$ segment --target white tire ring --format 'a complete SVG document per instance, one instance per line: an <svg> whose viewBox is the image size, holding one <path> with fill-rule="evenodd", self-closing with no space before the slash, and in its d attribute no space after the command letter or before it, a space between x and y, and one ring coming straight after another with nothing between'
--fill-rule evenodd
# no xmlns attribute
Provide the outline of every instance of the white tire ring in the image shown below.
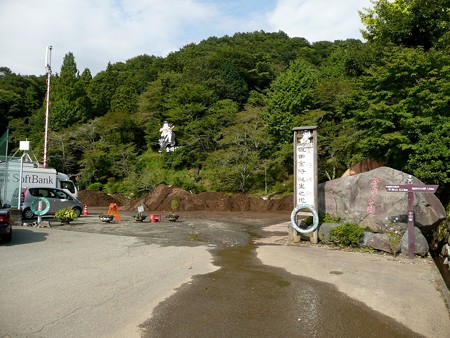
<svg viewBox="0 0 450 338"><path fill-rule="evenodd" d="M50 207L50 203L48 199L44 197L37 197L33 199L30 205L30 208L34 215L35 214L37 216L42 216L46 214L49 211ZM39 202L45 203L46 207L42 210L38 210Z"/></svg>
<svg viewBox="0 0 450 338"><path fill-rule="evenodd" d="M313 206L306 204L301 204L294 208L294 209L291 214L291 224L294 229L303 234L307 234L311 233L317 229L319 222L319 218L317 213ZM311 228L306 229L302 229L298 227L297 222L297 216L298 212L303 209L307 209L311 211L313 216L313 224Z"/></svg>

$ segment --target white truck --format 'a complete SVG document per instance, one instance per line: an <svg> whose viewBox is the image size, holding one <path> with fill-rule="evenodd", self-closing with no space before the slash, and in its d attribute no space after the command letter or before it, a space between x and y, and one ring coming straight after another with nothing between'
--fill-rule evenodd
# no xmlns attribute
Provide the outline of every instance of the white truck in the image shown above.
<svg viewBox="0 0 450 338"><path fill-rule="evenodd" d="M34 162L22 162L10 161L7 163L4 162L0 163L0 174L1 196L2 204L8 204L14 207L18 204L18 197L20 173L22 172L22 180L21 185L22 189L36 187L50 187L63 189L67 191L76 198L78 195L78 191L73 181L66 174L57 172L55 168L46 168L40 167Z"/></svg>

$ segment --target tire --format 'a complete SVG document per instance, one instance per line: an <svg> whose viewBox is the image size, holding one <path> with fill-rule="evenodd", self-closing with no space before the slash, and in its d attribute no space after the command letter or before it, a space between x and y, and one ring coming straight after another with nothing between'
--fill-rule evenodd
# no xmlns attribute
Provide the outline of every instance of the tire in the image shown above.
<svg viewBox="0 0 450 338"><path fill-rule="evenodd" d="M10 243L12 238L12 226L10 232L10 233L5 235L3 238L3 242L6 243Z"/></svg>
<svg viewBox="0 0 450 338"><path fill-rule="evenodd" d="M76 213L77 217L80 217L81 213L81 209L77 207L74 207L73 209Z"/></svg>
<svg viewBox="0 0 450 338"><path fill-rule="evenodd" d="M35 217L34 213L32 212L30 208L26 208L23 212L23 217L26 219L31 219Z"/></svg>

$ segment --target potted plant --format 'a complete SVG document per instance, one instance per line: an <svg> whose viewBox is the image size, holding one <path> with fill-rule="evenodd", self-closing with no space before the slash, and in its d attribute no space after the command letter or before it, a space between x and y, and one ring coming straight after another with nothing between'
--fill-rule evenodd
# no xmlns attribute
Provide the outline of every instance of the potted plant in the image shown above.
<svg viewBox="0 0 450 338"><path fill-rule="evenodd" d="M143 222L146 219L147 215L146 215L142 212L138 212L137 214L133 216L135 220L135 221L139 222Z"/></svg>
<svg viewBox="0 0 450 338"><path fill-rule="evenodd" d="M175 213L179 206L179 204L178 200L174 199L172 199L170 203L171 205L172 212L166 216L166 220L167 219L170 221L175 222L179 217L180 216Z"/></svg>
<svg viewBox="0 0 450 338"><path fill-rule="evenodd" d="M114 215L112 214L101 214L100 213L99 218L102 222L107 222L107 223L111 222L114 218Z"/></svg>
<svg viewBox="0 0 450 338"><path fill-rule="evenodd" d="M69 224L70 222L75 220L78 219L78 215L77 214L73 209L69 208L65 208L60 210L59 210L56 212L54 217L57 219L58 219L63 223Z"/></svg>

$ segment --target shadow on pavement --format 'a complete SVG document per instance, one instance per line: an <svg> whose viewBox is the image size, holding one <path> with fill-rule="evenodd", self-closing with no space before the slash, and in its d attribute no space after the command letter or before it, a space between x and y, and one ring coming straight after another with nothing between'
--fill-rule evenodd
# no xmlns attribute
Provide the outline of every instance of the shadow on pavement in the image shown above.
<svg viewBox="0 0 450 338"><path fill-rule="evenodd" d="M10 246L19 245L23 244L27 244L31 243L44 241L47 239L48 233L46 232L39 232L24 228L20 227L22 228L13 227L13 234L12 239L10 243L3 245Z"/></svg>

